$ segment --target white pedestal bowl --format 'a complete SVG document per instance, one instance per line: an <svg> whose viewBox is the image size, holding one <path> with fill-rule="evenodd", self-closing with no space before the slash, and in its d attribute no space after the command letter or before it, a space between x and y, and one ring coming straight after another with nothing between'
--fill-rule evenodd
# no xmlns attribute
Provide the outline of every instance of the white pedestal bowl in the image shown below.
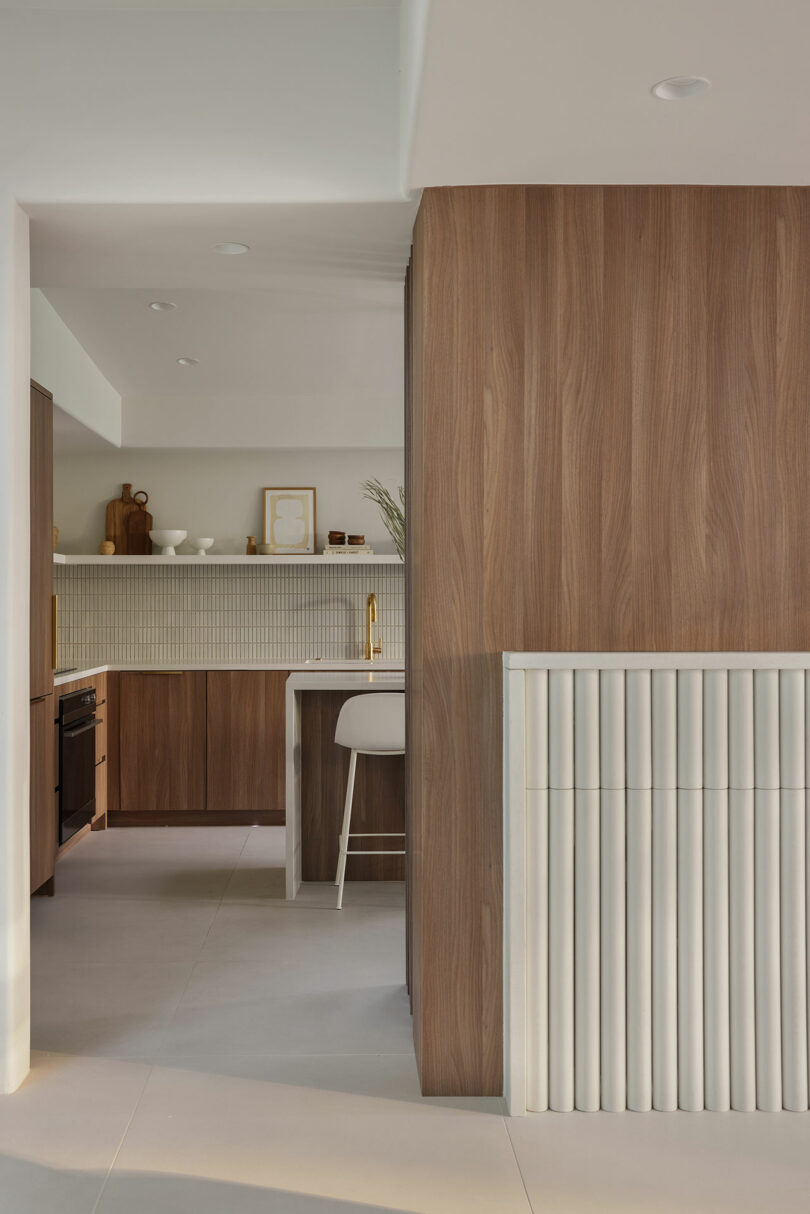
<svg viewBox="0 0 810 1214"><path fill-rule="evenodd" d="M149 532L150 538L154 544L161 546L161 556L176 556L176 546L182 543L187 537L187 531L175 529L154 529Z"/></svg>

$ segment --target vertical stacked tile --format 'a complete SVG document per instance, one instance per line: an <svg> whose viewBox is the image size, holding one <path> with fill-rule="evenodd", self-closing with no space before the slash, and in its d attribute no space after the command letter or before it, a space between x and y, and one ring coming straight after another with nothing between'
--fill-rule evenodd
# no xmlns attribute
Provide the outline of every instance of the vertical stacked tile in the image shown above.
<svg viewBox="0 0 810 1214"><path fill-rule="evenodd" d="M384 657L394 659L404 658L404 571L400 566L210 565L82 565L56 566L56 580L60 601L60 665L80 667L100 663L143 665L235 665L267 662L299 662L316 656L330 661L361 658L364 640L364 607L367 594L373 590L378 596L379 622L374 634L382 637Z"/></svg>

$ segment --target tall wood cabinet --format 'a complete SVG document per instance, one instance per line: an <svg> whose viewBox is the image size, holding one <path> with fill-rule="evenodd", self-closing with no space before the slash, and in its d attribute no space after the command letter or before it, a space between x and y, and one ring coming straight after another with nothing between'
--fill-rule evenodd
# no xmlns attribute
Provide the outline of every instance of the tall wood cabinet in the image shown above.
<svg viewBox="0 0 810 1214"><path fill-rule="evenodd" d="M53 453L53 399L51 393L32 382L30 400L30 750L30 891L52 893L57 839L55 796L53 669Z"/></svg>

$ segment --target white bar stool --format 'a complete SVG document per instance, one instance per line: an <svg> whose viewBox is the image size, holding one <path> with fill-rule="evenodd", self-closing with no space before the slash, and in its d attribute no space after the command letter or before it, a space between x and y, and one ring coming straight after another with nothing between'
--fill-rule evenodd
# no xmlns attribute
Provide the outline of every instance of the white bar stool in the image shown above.
<svg viewBox="0 0 810 1214"><path fill-rule="evenodd" d="M400 755L405 753L405 693L371 693L355 696L346 701L341 708L336 726L335 743L350 749L351 753L335 883L338 887L337 909L342 909L347 855L405 855L405 850L361 851L348 849L350 837L394 837L405 838L404 832L350 832L353 795L358 754L377 755Z"/></svg>

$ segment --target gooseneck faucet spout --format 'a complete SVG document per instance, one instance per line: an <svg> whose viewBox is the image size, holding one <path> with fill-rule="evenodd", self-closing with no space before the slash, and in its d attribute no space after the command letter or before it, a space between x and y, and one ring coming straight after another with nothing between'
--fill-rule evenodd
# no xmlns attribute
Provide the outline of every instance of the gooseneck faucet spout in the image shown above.
<svg viewBox="0 0 810 1214"><path fill-rule="evenodd" d="M365 659L368 661L373 661L375 656L381 654L382 650L381 641L379 638L375 646L372 636L372 625L377 622L377 603L376 594L372 592L367 596L366 607L366 626Z"/></svg>

